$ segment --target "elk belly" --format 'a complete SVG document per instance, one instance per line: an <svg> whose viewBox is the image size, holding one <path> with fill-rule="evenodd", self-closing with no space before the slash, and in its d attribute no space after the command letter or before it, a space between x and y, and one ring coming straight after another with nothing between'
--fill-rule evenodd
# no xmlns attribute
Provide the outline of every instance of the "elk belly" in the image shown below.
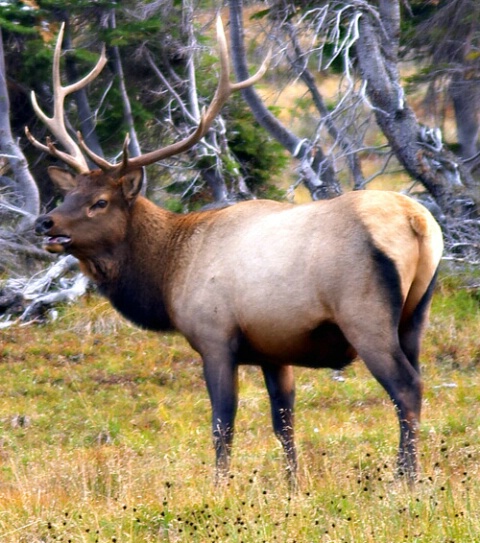
<svg viewBox="0 0 480 543"><path fill-rule="evenodd" d="M240 334L239 349L238 355L240 363L281 362L301 366L316 368L326 368L341 369L353 361L356 357L357 353L349 343L340 329L335 323L327 321L311 330L301 333L288 330L282 330L275 326L265 329L252 327Z"/></svg>

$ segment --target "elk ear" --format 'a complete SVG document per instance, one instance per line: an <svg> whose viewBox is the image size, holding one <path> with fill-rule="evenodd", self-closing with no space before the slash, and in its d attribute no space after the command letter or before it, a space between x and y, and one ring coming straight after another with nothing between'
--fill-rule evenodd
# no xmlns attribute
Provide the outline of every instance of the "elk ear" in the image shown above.
<svg viewBox="0 0 480 543"><path fill-rule="evenodd" d="M76 187L77 184L75 176L68 171L64 169L54 166L50 166L48 169L48 173L52 181L57 188L64 194Z"/></svg>
<svg viewBox="0 0 480 543"><path fill-rule="evenodd" d="M139 193L142 187L144 175L143 168L140 168L128 173L124 176L120 180L124 196L129 202L133 202Z"/></svg>

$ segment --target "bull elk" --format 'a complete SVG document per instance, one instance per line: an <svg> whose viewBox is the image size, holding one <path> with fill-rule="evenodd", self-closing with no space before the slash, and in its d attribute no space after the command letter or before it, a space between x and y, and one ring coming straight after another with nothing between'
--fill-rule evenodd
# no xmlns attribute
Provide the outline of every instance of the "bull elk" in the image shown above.
<svg viewBox="0 0 480 543"><path fill-rule="evenodd" d="M340 369L360 357L389 395L397 411L400 426L399 471L414 479L416 471L417 426L420 420L422 385L419 369L419 352L442 250L442 235L439 227L426 208L399 193L376 191L349 192L335 199L299 205L269 201L249 201L221 209L178 215L160 208L140 195L143 167L189 149L205 135L230 93L259 81L266 67L244 82L230 83L226 39L219 19L217 27L221 65L218 88L197 129L185 139L141 156L130 158L125 144L121 163L112 164L92 153L80 137L77 145L65 130L62 101L65 95L92 80L106 61L103 53L96 68L78 84L62 88L58 71L62 34L58 41L54 61L55 111L51 119L41 112L34 99L35 109L67 151L61 151L48 139L44 146L26 130L30 141L79 172L75 175L56 167L48 168L52 181L66 193L62 204L36 220L35 233L45 237L45 248L52 253L66 252L78 258L81 267L120 313L141 327L153 330L179 330L201 357L212 410L212 427L218 476L228 472L238 396L238 365L255 364L261 367L269 395L274 430L284 449L291 481L295 480L297 461L294 439L294 366ZM81 150L99 167L90 172Z"/></svg>

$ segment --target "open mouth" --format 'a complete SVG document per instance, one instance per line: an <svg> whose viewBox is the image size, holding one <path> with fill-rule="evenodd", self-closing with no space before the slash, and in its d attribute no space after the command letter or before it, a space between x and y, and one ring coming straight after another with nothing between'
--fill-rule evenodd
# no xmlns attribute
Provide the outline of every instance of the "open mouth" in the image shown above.
<svg viewBox="0 0 480 543"><path fill-rule="evenodd" d="M47 237L45 240L45 244L48 245L52 244L65 245L69 244L71 242L71 238L68 236L50 236L52 237Z"/></svg>
<svg viewBox="0 0 480 543"><path fill-rule="evenodd" d="M68 236L51 236L45 238L43 244L44 249L50 252L62 252L70 243L72 239Z"/></svg>

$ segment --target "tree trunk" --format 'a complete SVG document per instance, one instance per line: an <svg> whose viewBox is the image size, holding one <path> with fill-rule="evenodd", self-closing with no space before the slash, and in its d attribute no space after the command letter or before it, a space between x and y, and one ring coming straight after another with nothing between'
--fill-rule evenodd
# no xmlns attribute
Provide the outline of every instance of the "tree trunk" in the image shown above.
<svg viewBox="0 0 480 543"><path fill-rule="evenodd" d="M20 225L21 228L28 228L39 213L40 209L40 200L38 188L35 181L29 171L27 162L20 148L13 138L9 121L10 117L10 104L6 80L5 66L2 35L0 30L0 151L8 160L14 175L14 183L16 195L19 206L25 214Z"/></svg>
<svg viewBox="0 0 480 543"><path fill-rule="evenodd" d="M388 141L398 160L412 177L421 181L446 214L461 214L468 208L478 203L478 196L473 194L469 189L472 185L470 176L457 157L445 148L438 133L422 129L413 111L405 101L397 68L398 56L398 42L400 30L400 17L399 2L395 0L380 0L379 5L380 20L374 18L369 10L363 12L359 24L359 35L356 44L358 63L362 77L367 83L366 92L374 110L377 122Z"/></svg>
<svg viewBox="0 0 480 543"><path fill-rule="evenodd" d="M118 81L120 92L122 99L124 121L128 128L128 132L130 140L128 149L131 156L134 157L141 155L141 148L135 128L131 104L125 84L125 80L121 58L119 50L117 46L109 47L109 52L113 62L113 68L116 76L118 77ZM113 29L117 28L116 27L115 9L112 9L108 18L108 25ZM148 181L144 170L144 175L142 189L142 194L145 195L146 193Z"/></svg>
<svg viewBox="0 0 480 543"><path fill-rule="evenodd" d="M479 83L477 79L465 79L462 74L458 73L453 76L449 88L449 93L452 100L455 114L457 133L457 139L460 147L459 154L464 159L469 159L478 153L477 142L479 132L479 115L478 108L480 104L480 100Z"/></svg>

